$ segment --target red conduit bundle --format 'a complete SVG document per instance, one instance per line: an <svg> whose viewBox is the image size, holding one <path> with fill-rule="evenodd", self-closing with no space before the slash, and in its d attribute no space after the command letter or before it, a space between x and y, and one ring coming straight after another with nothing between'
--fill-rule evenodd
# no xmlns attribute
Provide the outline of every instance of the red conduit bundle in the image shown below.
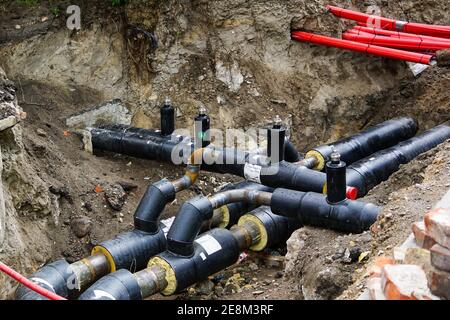
<svg viewBox="0 0 450 320"><path fill-rule="evenodd" d="M436 64L436 51L450 49L450 26L431 25L425 24L411 23L367 14L328 5L327 10L339 17L357 21L358 25L344 33L341 39L332 38L301 31L292 31L292 39L303 42L308 42L361 52L372 54L379 56L417 63L427 64L432 65ZM431 54L421 53L426 52Z"/></svg>
<svg viewBox="0 0 450 320"><path fill-rule="evenodd" d="M418 51L423 50L429 50L434 51L446 49L450 49L450 43L443 42L430 40L425 40L409 38L396 38L376 35L376 34L371 35L344 33L342 37L343 39L381 46L394 48L401 49Z"/></svg>
<svg viewBox="0 0 450 320"><path fill-rule="evenodd" d="M394 49L374 45L339 39L323 36L305 32L295 31L291 33L292 39L303 42L308 42L318 44L360 52L372 54L384 57L402 60L411 62L431 65L435 64L435 59L433 55L417 53Z"/></svg>
<svg viewBox="0 0 450 320"><path fill-rule="evenodd" d="M421 35L414 34L396 31L392 31L388 30L373 28L360 26L356 26L350 31L359 31L365 34L369 33L370 34L374 34L393 37L398 38L409 38L425 40L432 40L437 41L446 42L450 43L450 39Z"/></svg>
<svg viewBox="0 0 450 320"><path fill-rule="evenodd" d="M437 37L450 38L450 26L432 25L408 22L391 19L367 14L350 10L328 5L327 10L339 17L352 20L371 26L375 24L377 28L395 31L401 31L406 33L410 33L433 36Z"/></svg>
<svg viewBox="0 0 450 320"><path fill-rule="evenodd" d="M0 263L0 270L9 276L30 289L47 298L51 300L68 300L46 289L41 287L28 279L14 270L7 266L1 262Z"/></svg>

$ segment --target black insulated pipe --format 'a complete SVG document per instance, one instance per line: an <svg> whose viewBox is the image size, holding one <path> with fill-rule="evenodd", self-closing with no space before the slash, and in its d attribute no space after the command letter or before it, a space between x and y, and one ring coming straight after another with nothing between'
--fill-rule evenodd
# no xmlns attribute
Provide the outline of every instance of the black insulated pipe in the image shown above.
<svg viewBox="0 0 450 320"><path fill-rule="evenodd" d="M155 160L179 165L187 162L187 161L195 149L193 143L179 142L182 137L173 139L169 137L165 137L149 134L150 135L131 131L114 131L96 128L97 129L91 129L92 143L94 150L100 150L112 152L149 160ZM254 159L254 155L232 148L215 148L211 146L206 148L204 153L209 155L209 161L202 162L202 170L224 174L231 174L244 177L244 164L253 161L262 164L267 163L266 158L262 156L258 156ZM179 163L174 163L172 156L175 155L184 160Z"/></svg>
<svg viewBox="0 0 450 320"><path fill-rule="evenodd" d="M206 109L202 104L199 108L199 114L194 118L195 124L195 136L194 143L196 149L205 148L209 145L211 140L210 133L210 119L206 112Z"/></svg>
<svg viewBox="0 0 450 320"><path fill-rule="evenodd" d="M273 213L292 218L296 217L302 225L308 225L336 230L349 233L361 233L369 229L376 220L381 208L369 203L365 203L360 201L345 200L337 204L332 204L328 203L324 195L311 192L306 193L298 191L283 189L276 189L273 193L272 198L271 209Z"/></svg>
<svg viewBox="0 0 450 320"><path fill-rule="evenodd" d="M121 137L126 133L138 134L140 138L144 140L148 138L148 137L159 138L164 141L170 140L181 143L177 146L180 150L184 144L189 146L189 142L184 142L186 137L180 136L164 136L162 131L149 129L145 129L128 126L128 125L115 124L113 125L103 125L96 128L89 129L94 133L92 144L93 142L94 149L99 150L112 151L110 150L115 144L116 146L115 150L120 150L120 147L116 145L121 142ZM300 160L300 154L292 142L286 137L285 142L285 150L284 159L289 162L296 162ZM100 135L109 135L110 142L108 142L108 136L106 136L101 139ZM147 158L143 155L140 155L139 158ZM226 152L230 154L233 149L231 149ZM228 156L228 160L230 160L230 156ZM113 146L109 145L113 143Z"/></svg>
<svg viewBox="0 0 450 320"><path fill-rule="evenodd" d="M327 183L326 187L327 201L330 203L334 204L338 203L347 199L346 190L347 190L346 173L346 163L340 160L340 154L334 150L331 155L331 161L327 162L326 167L326 171Z"/></svg>
<svg viewBox="0 0 450 320"><path fill-rule="evenodd" d="M294 218L288 218L274 214L268 206L262 206L239 218L238 226L241 226L250 221L260 226L260 239L251 245L250 249L253 251L261 251L267 248L275 248L280 245L285 244L286 242L294 231L302 227L302 226L298 219Z"/></svg>
<svg viewBox="0 0 450 320"><path fill-rule="evenodd" d="M258 210L242 217L242 221L239 222L239 226L233 227L231 231L224 229L214 229L203 234L195 240L195 247L194 254L188 258L176 255L168 251L162 253L150 260L149 266L156 265L166 265L166 274L172 274L168 278L168 286L162 290L162 294L169 295L182 291L194 284L205 279L214 274L236 263L242 248L239 243L240 239L238 229L257 229L259 234L256 238L256 242L249 241L250 247L262 242L263 240L264 244L259 246L258 250L262 250L270 246L275 246L284 242L299 226L298 222L288 218L275 215L267 208L263 210ZM248 219L247 215L253 217ZM252 225L248 228L248 224Z"/></svg>
<svg viewBox="0 0 450 320"><path fill-rule="evenodd" d="M267 154L272 164L278 163L284 160L285 152L286 128L282 124L281 120L278 115L274 120L274 124L267 130Z"/></svg>
<svg viewBox="0 0 450 320"><path fill-rule="evenodd" d="M162 222L158 232L152 234L136 230L120 234L110 240L104 241L94 248L93 253L102 253L111 259L110 264L112 264L112 271L123 269L133 272L139 271L146 267L148 260L155 255L166 250L166 238L163 230L166 226Z"/></svg>
<svg viewBox="0 0 450 320"><path fill-rule="evenodd" d="M358 196L361 197L365 195L377 185L386 180L395 172L399 170L400 166L409 162L419 155L430 150L450 138L450 127L447 125L441 125L424 132L416 137L400 143L393 147L376 153L367 158L354 163L347 168L347 184L358 188Z"/></svg>
<svg viewBox="0 0 450 320"><path fill-rule="evenodd" d="M241 202L235 202L227 204L215 210L214 213L219 212L222 217L220 227L229 227L237 224L241 216L252 211L260 205L249 202L243 201ZM261 191L268 192L272 192L273 188L268 187L261 184L246 181L235 184L231 184L224 187L220 192L231 190L241 189Z"/></svg>
<svg viewBox="0 0 450 320"><path fill-rule="evenodd" d="M64 260L61 260L48 264L28 278L44 288L65 298L74 298L79 293L76 289L76 284L74 282L76 278L68 262ZM22 285L19 285L15 293L15 299L18 300L49 300L29 288Z"/></svg>
<svg viewBox="0 0 450 320"><path fill-rule="evenodd" d="M80 296L78 300L142 300L141 289L136 278L134 276L130 271L123 269L110 274L100 279Z"/></svg>
<svg viewBox="0 0 450 320"><path fill-rule="evenodd" d="M172 134L175 130L175 110L170 99L168 98L167 97L163 105L160 110L161 133L163 136L167 136Z"/></svg>
<svg viewBox="0 0 450 320"><path fill-rule="evenodd" d="M239 222L239 226L234 226L231 231L224 229L214 229L199 236L194 243L194 254L189 257L183 257L168 251L162 253L152 258L149 263L147 268L137 273L122 272L119 279L113 274L105 277L89 288L79 299L83 300L130 300L132 295L136 299L144 299L155 293L160 292L165 295L170 295L184 290L199 281L234 264L237 260L241 251L248 248L253 244L263 241L264 245L261 250L270 244L277 245L284 242L299 225L294 219L274 215L268 208L245 215L250 217ZM141 297L132 293L137 292L135 287L136 281L140 287Z"/></svg>
<svg viewBox="0 0 450 320"><path fill-rule="evenodd" d="M266 205L270 204L271 193L255 190L236 189L238 190L231 190L219 193L209 198L199 196L184 203L177 214L175 219L167 235L167 245L168 251L180 256L189 257L194 253L194 248L193 243L200 231L204 223L213 217L213 210L234 202L247 202L259 205Z"/></svg>
<svg viewBox="0 0 450 320"><path fill-rule="evenodd" d="M145 159L162 161L172 163L172 151L177 147L182 150L183 145L179 146L179 141L171 139L170 136L166 137L163 137L155 135L148 135L144 136L137 132L130 132L112 131L104 129L95 128L90 130L91 134L91 139L94 150L100 150L112 152Z"/></svg>
<svg viewBox="0 0 450 320"><path fill-rule="evenodd" d="M312 149L306 154L306 158L314 157L318 160L314 169L319 170L323 170L327 161L329 161L332 151L332 146L341 156L341 160L345 162L349 165L374 153L380 150L386 149L412 137L417 133L418 127L417 123L414 119L407 117L400 118L389 120L371 127L350 137L338 141L331 144L323 145Z"/></svg>
<svg viewBox="0 0 450 320"><path fill-rule="evenodd" d="M174 185L168 179L164 179L149 186L141 200L134 214L134 223L136 229L150 233L157 233L159 230L159 219L166 205L175 200L176 193Z"/></svg>
<svg viewBox="0 0 450 320"><path fill-rule="evenodd" d="M162 135L160 130L148 129L139 128L130 126L131 125L117 124L109 124L105 125L101 125L96 128L90 128L90 130L93 130L98 129L96 130L110 131L118 133L131 133L138 134L143 138L150 136L155 137L166 139L167 139L171 137L165 137Z"/></svg>
<svg viewBox="0 0 450 320"><path fill-rule="evenodd" d="M194 247L193 243L201 229L203 223L213 217L213 207L207 197L199 196L184 203L177 214L175 219L167 235L167 247L169 251L181 256L192 256L194 252Z"/></svg>
<svg viewBox="0 0 450 320"><path fill-rule="evenodd" d="M240 254L239 244L231 232L225 229L213 229L201 235L195 242L192 254L188 257L180 256L168 251L162 253L158 255L158 259L164 260L170 267L173 271L176 279L176 287L175 291L179 292L200 281L205 279L209 276L224 269L237 262ZM169 294L173 294L171 291Z"/></svg>
<svg viewBox="0 0 450 320"><path fill-rule="evenodd" d="M284 148L285 148L284 153L284 160L292 163L300 161L300 154L299 152L292 142L287 138L285 139Z"/></svg>
<svg viewBox="0 0 450 320"><path fill-rule="evenodd" d="M296 165L283 161L276 165L268 167L260 167L249 165L246 166L247 172L247 178L251 178L253 174L248 172L253 169L257 171L256 173L257 179L255 182L259 182L267 186L274 188L278 188L282 187L294 190L305 191L312 191L320 193L323 192L323 188L326 181L326 177L324 173L309 169L305 167Z"/></svg>

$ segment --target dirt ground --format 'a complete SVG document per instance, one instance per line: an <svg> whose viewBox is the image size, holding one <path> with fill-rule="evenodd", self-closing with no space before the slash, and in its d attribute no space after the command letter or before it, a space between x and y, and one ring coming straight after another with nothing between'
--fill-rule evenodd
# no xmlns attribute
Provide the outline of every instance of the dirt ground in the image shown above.
<svg viewBox="0 0 450 320"><path fill-rule="evenodd" d="M30 7L18 1L5 1L0 4L0 66L14 83L17 100L27 117L11 131L0 135L3 161L2 181L6 189L7 225L8 238L0 249L0 260L29 275L46 263L62 257L72 262L86 256L94 245L132 227L134 211L148 185L165 177L172 179L179 177L184 169L109 153L92 155L83 151L81 139L66 127L65 120L68 116L120 96L133 114L133 124L142 127L156 127L159 119L154 107L168 94L178 107L177 124L188 128L200 101L208 106L214 126L218 128L247 128L264 124L277 114L292 119L291 137L300 149L331 141L392 117L407 115L417 118L423 130L450 120L450 68L430 68L415 79L404 63L311 46L293 44L287 35L291 27L308 27L329 34L345 26L322 13L325 1L292 1L285 5L273 0L251 5L249 1L169 1L165 4L151 1L134 1L123 8L112 8L105 2L89 6L88 1L75 1L82 6L86 27L77 33L65 30L64 1L41 1L41 5ZM386 182L375 188L364 200L384 207L383 214L372 230L360 235L349 235L321 229L305 227L295 232L286 247L272 249L263 256L246 253L240 263L199 284L174 299L356 299L362 291L368 265L378 255L387 254L409 236L411 223L418 220L450 187L450 142L404 166ZM372 1L399 18L447 23L449 5L438 1L400 1L400 5L378 1ZM197 194L208 195L227 183L239 180L234 177L203 173L197 185L179 195L176 201L167 207L163 218L173 216L183 202ZM156 33L159 37L159 46L156 50L132 28L127 28L127 23ZM11 297L16 284L0 274L0 297ZM124 206L114 209L108 199L118 195ZM348 6L349 1L337 1Z"/></svg>

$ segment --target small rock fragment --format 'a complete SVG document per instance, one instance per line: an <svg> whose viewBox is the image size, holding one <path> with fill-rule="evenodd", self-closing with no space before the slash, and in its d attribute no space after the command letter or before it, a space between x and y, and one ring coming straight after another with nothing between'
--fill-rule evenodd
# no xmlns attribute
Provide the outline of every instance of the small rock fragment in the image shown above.
<svg viewBox="0 0 450 320"><path fill-rule="evenodd" d="M196 284L195 289L196 293L200 295L208 295L214 291L215 287L214 283L212 281L208 280L204 280Z"/></svg>
<svg viewBox="0 0 450 320"><path fill-rule="evenodd" d="M73 219L71 223L71 228L76 236L79 238L82 238L86 236L91 232L92 226L92 221L90 218L86 217L79 217L74 219Z"/></svg>
<svg viewBox="0 0 450 320"><path fill-rule="evenodd" d="M42 129L38 128L36 131L37 134L42 137L47 137L47 133Z"/></svg>
<svg viewBox="0 0 450 320"><path fill-rule="evenodd" d="M130 192L138 188L139 187L135 184L123 181L120 181L116 183L121 186L125 192Z"/></svg>
<svg viewBox="0 0 450 320"><path fill-rule="evenodd" d="M254 272L259 270L259 268L257 264L256 263L252 263L249 265L249 269Z"/></svg>
<svg viewBox="0 0 450 320"><path fill-rule="evenodd" d="M105 196L108 203L113 210L120 211L124 205L125 203L126 198L126 194L124 190L120 185L116 184L106 189Z"/></svg>

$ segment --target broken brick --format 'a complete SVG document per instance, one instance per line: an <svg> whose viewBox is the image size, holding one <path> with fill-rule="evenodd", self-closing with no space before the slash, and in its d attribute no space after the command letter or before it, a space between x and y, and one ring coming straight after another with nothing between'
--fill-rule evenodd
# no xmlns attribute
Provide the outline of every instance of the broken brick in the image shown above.
<svg viewBox="0 0 450 320"><path fill-rule="evenodd" d="M395 263L394 259L388 257L382 256L381 257L377 257L372 265L369 270L369 276L372 278L377 278L381 277L381 271L385 265L391 264L395 264Z"/></svg>
<svg viewBox="0 0 450 320"><path fill-rule="evenodd" d="M418 246L427 250L429 250L436 242L427 232L426 230L424 221L419 221L421 222L416 222L412 225L412 229L416 242Z"/></svg>
<svg viewBox="0 0 450 320"><path fill-rule="evenodd" d="M395 264L395 261L391 258L384 256L380 256L375 259L374 263L369 270L369 276L373 278L381 277L382 269L385 265L394 264Z"/></svg>
<svg viewBox="0 0 450 320"><path fill-rule="evenodd" d="M429 300L433 298L428 288L428 281L425 272L419 266L413 265L385 265L382 270L382 289L387 300L418 300L419 295L421 298L429 296Z"/></svg>
<svg viewBox="0 0 450 320"><path fill-rule="evenodd" d="M436 244L430 249L431 255L431 262L434 267L440 270L450 272L450 249L448 249L438 244Z"/></svg>
<svg viewBox="0 0 450 320"><path fill-rule="evenodd" d="M449 272L441 271L435 268L434 267L430 275L430 288L433 294L442 298L446 299L450 299L450 274Z"/></svg>
<svg viewBox="0 0 450 320"><path fill-rule="evenodd" d="M367 280L366 286L368 290L369 294L370 300L386 300L386 298L382 289L382 281L380 277L374 277Z"/></svg>
<svg viewBox="0 0 450 320"><path fill-rule="evenodd" d="M437 208L431 211L425 215L425 225L427 233L438 243L446 248L450 248L450 209Z"/></svg>

